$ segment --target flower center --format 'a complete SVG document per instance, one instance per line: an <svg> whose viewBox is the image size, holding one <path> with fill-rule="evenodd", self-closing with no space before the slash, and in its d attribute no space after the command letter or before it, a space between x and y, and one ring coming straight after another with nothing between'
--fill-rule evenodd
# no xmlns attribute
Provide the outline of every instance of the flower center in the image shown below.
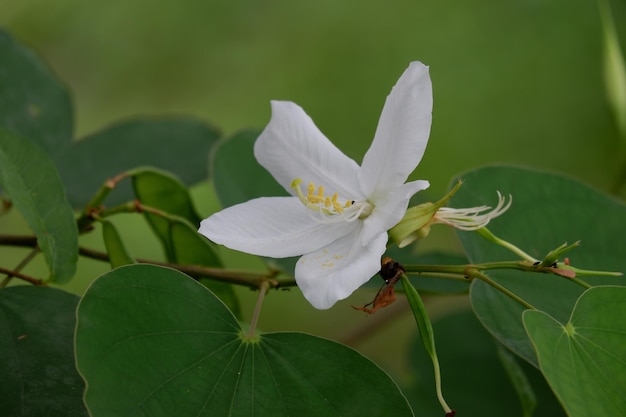
<svg viewBox="0 0 626 417"><path fill-rule="evenodd" d="M312 182L308 183L306 196L302 191L300 185L302 181L299 177L292 181L291 186L296 192L303 205L310 210L311 214L318 213L313 219L325 223L346 222L350 222L368 217L371 213L373 209L372 204L366 201L345 200L342 204L336 191L332 196L326 194L323 184L318 187Z"/></svg>

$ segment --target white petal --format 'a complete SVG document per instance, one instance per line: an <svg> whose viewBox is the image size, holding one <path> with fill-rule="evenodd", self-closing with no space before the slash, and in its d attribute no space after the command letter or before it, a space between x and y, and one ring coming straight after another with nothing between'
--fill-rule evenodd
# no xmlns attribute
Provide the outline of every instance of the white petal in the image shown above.
<svg viewBox="0 0 626 417"><path fill-rule="evenodd" d="M306 299L317 309L328 309L339 300L346 298L367 281L380 270L381 257L386 249L387 234L383 233L371 240L367 246L361 246L361 230L355 230L350 234L315 252L301 257L296 265L295 274L296 281Z"/></svg>
<svg viewBox="0 0 626 417"><path fill-rule="evenodd" d="M412 62L402 75L387 98L381 115L373 143L365 155L359 175L359 179L361 190L365 195L371 196L386 188L397 186L405 182L409 175L419 163L426 148L430 131L432 116L432 86L427 67L419 62Z"/></svg>
<svg viewBox="0 0 626 417"><path fill-rule="evenodd" d="M291 185L292 181L297 178L301 178L305 187L309 182L313 182L316 186L323 185L329 195L338 193L341 200L363 199L358 187L356 176L358 165L333 145L315 125L311 118L295 103L283 101L272 101L272 116L270 121L255 143L254 150L256 158L290 194L295 195Z"/></svg>
<svg viewBox="0 0 626 417"><path fill-rule="evenodd" d="M393 190L382 199L375 202L375 208L371 215L364 221L364 230L362 234L362 244L366 244L381 232L385 232L394 226L404 217L411 197L416 193L429 187L429 181L419 180L404 184L400 187Z"/></svg>
<svg viewBox="0 0 626 417"><path fill-rule="evenodd" d="M252 254L277 258L294 256L312 252L335 241L358 227L357 223L322 224L314 221L300 201L294 197L263 197L230 207L219 212L202 221L199 229L200 233L215 242L236 250Z"/></svg>

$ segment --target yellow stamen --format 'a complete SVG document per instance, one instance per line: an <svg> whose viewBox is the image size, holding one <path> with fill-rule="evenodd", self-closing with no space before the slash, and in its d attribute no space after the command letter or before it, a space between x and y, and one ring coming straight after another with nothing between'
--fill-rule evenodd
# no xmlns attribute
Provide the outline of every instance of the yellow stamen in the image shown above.
<svg viewBox="0 0 626 417"><path fill-rule="evenodd" d="M295 189L304 205L313 210L322 212L327 215L339 214L343 213L345 209L350 207L355 204L353 200L348 200L341 204L338 200L339 196L336 191L332 196L326 196L324 193L324 186L316 187L313 182L309 182L307 188L307 195L305 197L300 189L301 179L297 178L292 181L291 187Z"/></svg>

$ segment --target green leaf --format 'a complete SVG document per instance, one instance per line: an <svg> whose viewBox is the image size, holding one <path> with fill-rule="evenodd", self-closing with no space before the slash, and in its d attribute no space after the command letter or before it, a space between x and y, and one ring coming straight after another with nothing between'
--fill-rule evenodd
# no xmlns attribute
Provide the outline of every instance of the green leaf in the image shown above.
<svg viewBox="0 0 626 417"><path fill-rule="evenodd" d="M78 296L59 290L45 287L19 286L0 290L0 372L0 402L2 406L2 415L14 417L81 417L87 415L82 399L84 385L74 365L73 339L75 323L75 311L78 301Z"/></svg>
<svg viewBox="0 0 626 417"><path fill-rule="evenodd" d="M135 265L118 268L94 281L77 308L76 355L78 369L87 382L85 401L93 417L117 415L152 416L207 416L220 415L243 416L311 416L336 415L349 416L413 416L405 399L396 386L382 370L354 350L327 340L299 333L268 333L249 340L233 316L213 294L195 281L176 271L149 265Z"/></svg>
<svg viewBox="0 0 626 417"><path fill-rule="evenodd" d="M626 287L605 286L592 288L584 292L578 300L567 323L562 324L545 312L528 310L523 315L524 324L538 355L540 367L550 385L567 410L570 416L574 417L626 415L626 320Z"/></svg>
<svg viewBox="0 0 626 417"><path fill-rule="evenodd" d="M193 225L199 226L200 218L195 209L188 191L180 181L170 174L149 168L136 170L132 176L132 183L136 198L143 204L160 210L168 214L184 218ZM144 215L152 229L162 242L168 261L175 261L170 236L170 220L166 218L144 211Z"/></svg>
<svg viewBox="0 0 626 417"><path fill-rule="evenodd" d="M102 220L102 228L103 238L108 255L109 255L111 267L114 268L121 266L136 263L130 255L125 246L117 229L113 223L107 220Z"/></svg>
<svg viewBox="0 0 626 417"><path fill-rule="evenodd" d="M506 213L489 224L489 229L497 236L518 246L537 259L541 259L551 250L566 242L582 241L582 246L568 253L572 265L586 269L626 272L625 244L626 228L626 206L619 202L579 182L557 175L515 167L495 166L482 168L462 174L464 185L451 201L450 206L459 208L483 205L494 205L497 200L496 191L513 195L513 205ZM481 321L497 338L514 352L537 366L535 354L524 328L521 318L523 307L483 282L475 281L471 287L472 307ZM488 273L492 279L521 297L532 305L561 321L567 320L573 305L584 289L565 278L550 274L526 273L519 271L499 270ZM482 238L476 233L458 232L459 238L471 263L519 259L513 253ZM626 282L624 277L594 277L580 277L592 285L617 284Z"/></svg>
<svg viewBox="0 0 626 417"><path fill-rule="evenodd" d="M518 362L515 355L500 345L498 345L497 354L500 362L506 373L508 378L516 392L518 398L521 404L524 417L532 417L537 406L537 397L522 367Z"/></svg>
<svg viewBox="0 0 626 417"><path fill-rule="evenodd" d="M458 416L519 416L523 414L520 401L499 359L498 345L470 310L464 309L439 316L433 320L432 324L437 340L437 351L441 366L442 378L447 400L455 407ZM418 416L442 416L440 405L436 399L432 373L432 364L430 358L423 354L422 341L416 333L411 339L408 349L409 384L402 388ZM510 358L521 370L527 379L537 399L537 407L534 415L555 417L566 416L564 411L540 372L524 361L515 361L516 356L509 354Z"/></svg>
<svg viewBox="0 0 626 417"><path fill-rule="evenodd" d="M263 167L256 161L253 151L253 146L260 132L251 130L241 132L220 143L216 148L212 158L212 176L216 192L223 207L227 207L259 197L278 196L284 196L289 195Z"/></svg>
<svg viewBox="0 0 626 417"><path fill-rule="evenodd" d="M186 118L144 118L127 121L114 125L74 143L63 151L56 159L59 170L68 190L68 198L74 207L80 207L86 204L95 192L106 180L135 167L149 165L173 173L187 185L205 180L209 171L208 163L210 150L220 136L217 130L199 121ZM111 194L107 200L107 204L116 204L132 199L132 193L128 184L122 183Z"/></svg>
<svg viewBox="0 0 626 417"><path fill-rule="evenodd" d="M0 126L30 139L51 155L68 145L72 138L73 121L71 100L65 86L54 76L50 70L32 50L21 45L5 32L0 31L0 55L2 59L0 73Z"/></svg>
<svg viewBox="0 0 626 417"><path fill-rule="evenodd" d="M184 220L172 221L169 228L169 238L172 244L173 256L173 262L185 265L195 265L221 268L223 265L212 243L198 233L196 229ZM223 301L226 305L236 317L240 317L241 313L241 308L232 284L211 279L205 278L200 278L200 282L212 291L219 299Z"/></svg>
<svg viewBox="0 0 626 417"><path fill-rule="evenodd" d="M43 252L51 274L50 279L61 283L68 281L74 274L78 255L78 236L76 224L72 210L66 199L64 190L55 167L48 155L30 141L0 128L0 183L37 237L39 247Z"/></svg>

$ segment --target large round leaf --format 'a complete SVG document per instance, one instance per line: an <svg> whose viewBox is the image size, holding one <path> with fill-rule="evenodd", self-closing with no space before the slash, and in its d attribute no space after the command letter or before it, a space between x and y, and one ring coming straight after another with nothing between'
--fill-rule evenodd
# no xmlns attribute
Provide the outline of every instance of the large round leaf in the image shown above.
<svg viewBox="0 0 626 417"><path fill-rule="evenodd" d="M16 208L22 215L37 237L38 244L44 254L50 273L50 279L60 282L68 281L74 274L78 255L78 231L72 210L65 196L65 191L53 162L47 154L29 140L0 128L0 184L8 195Z"/></svg>
<svg viewBox="0 0 626 417"><path fill-rule="evenodd" d="M247 337L233 316L212 293L192 279L174 270L148 265L132 265L111 271L94 282L81 301L77 310L76 353L78 369L88 383L85 400L92 416L130 415L137 416L207 416L220 415L243 416L319 416L323 415L350 416L413 416L409 406L397 387L382 370L355 351L330 341L299 333L273 333L251 338Z"/></svg>
<svg viewBox="0 0 626 417"><path fill-rule="evenodd" d="M534 257L541 259L550 251L564 242L582 241L582 246L567 254L573 265L581 268L614 271L626 271L626 244L623 238L626 234L626 206L619 202L581 183L561 176L515 167L486 167L462 174L465 183L449 204L453 207L467 207L496 204L496 190L513 196L513 205L504 215L491 223L488 228L498 236L520 247ZM491 278L558 320L566 321L574 304L584 289L565 278L553 275L504 270L489 272ZM471 290L472 304L475 312L483 324L501 341L516 353L536 365L536 358L522 324L521 315L523 307L482 282L473 282ZM458 235L471 263L517 259L516 255L473 233L459 232ZM624 277L593 277L582 277L592 285L625 283Z"/></svg>
<svg viewBox="0 0 626 417"><path fill-rule="evenodd" d="M89 201L98 188L108 179L133 168L148 165L172 172L186 184L192 184L205 179L208 171L208 161L210 150L219 137L219 131L199 121L187 118L140 118L119 123L71 144L56 159L59 170L67 187L69 200L76 207L80 207ZM106 200L109 205L132 199L132 193L128 184L120 184Z"/></svg>
<svg viewBox="0 0 626 417"><path fill-rule="evenodd" d="M568 322L563 324L542 311L526 311L523 315L524 323L538 355L540 367L550 385L572 417L603 416L626 416L626 320L626 287L607 286L588 289L579 299Z"/></svg>
<svg viewBox="0 0 626 417"><path fill-rule="evenodd" d="M83 383L74 365L73 338L75 323L75 309L78 302L78 296L56 289L42 287L20 286L0 290L0 372L0 402L3 416L20 417L81 417L87 415L82 399Z"/></svg>
<svg viewBox="0 0 626 417"><path fill-rule="evenodd" d="M0 55L1 59L0 78L0 126L30 139L39 145L49 154L53 154L63 147L69 144L72 138L73 121L71 100L68 92L63 84L54 76L50 70L33 51L21 45L5 32L0 31Z"/></svg>

